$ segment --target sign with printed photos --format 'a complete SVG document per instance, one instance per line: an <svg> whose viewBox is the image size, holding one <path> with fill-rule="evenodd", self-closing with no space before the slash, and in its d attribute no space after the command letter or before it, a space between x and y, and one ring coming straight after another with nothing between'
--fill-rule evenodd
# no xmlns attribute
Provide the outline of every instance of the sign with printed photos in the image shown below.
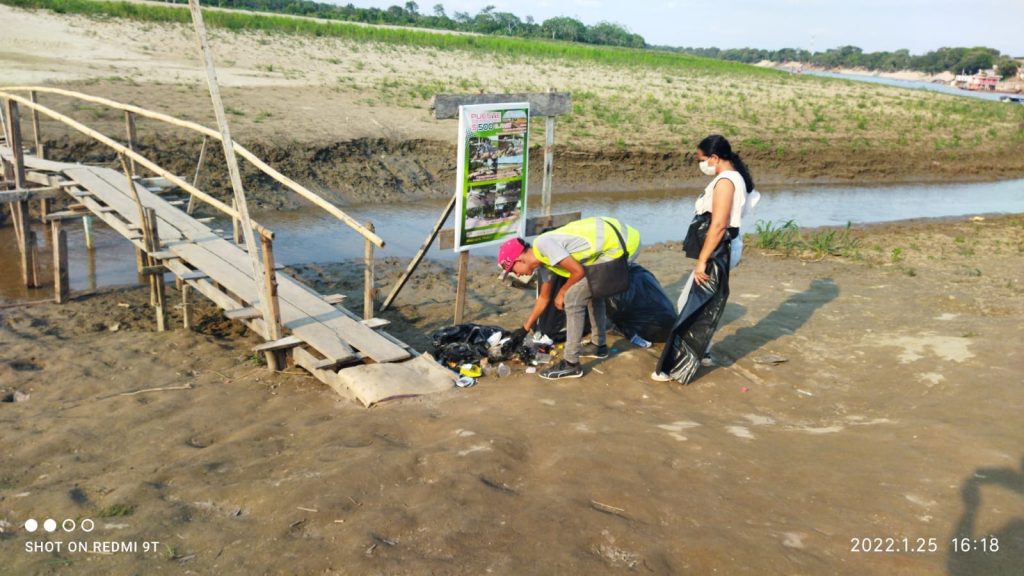
<svg viewBox="0 0 1024 576"><path fill-rule="evenodd" d="M469 105L459 107L459 127L457 188L455 228L455 252L464 251L474 247L499 243L511 237L524 235L527 197L529 114L529 103Z"/></svg>

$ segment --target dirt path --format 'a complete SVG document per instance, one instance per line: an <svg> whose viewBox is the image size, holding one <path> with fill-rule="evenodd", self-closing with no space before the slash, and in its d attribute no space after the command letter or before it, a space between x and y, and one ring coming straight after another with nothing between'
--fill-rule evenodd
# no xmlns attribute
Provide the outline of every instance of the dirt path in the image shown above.
<svg viewBox="0 0 1024 576"><path fill-rule="evenodd" d="M251 362L248 348L258 341L207 309L198 331L156 335L141 288L79 297L69 304L0 309L0 395L29 394L24 402L0 403L4 450L0 454L0 549L9 573L127 573L462 574L466 573L841 574L1014 574L1024 560L1024 432L1021 427L1024 219L1016 217L973 221L904 223L861 230L861 258L806 261L750 252L732 277L732 295L715 346L716 366L687 388L647 381L658 348L642 351L615 337L613 358L589 364L584 379L553 383L517 371L508 379L484 379L474 388L393 402L365 411L299 372L271 375ZM430 261L387 316L401 338L423 347L430 332L446 323L452 307L452 269ZM528 309L529 293L505 290L494 278L492 262L472 260L469 317L479 322L513 326ZM26 541L160 541L156 553L28 553ZM355 264L304 267L293 271L326 289L347 293L355 308L360 294ZM640 259L675 295L684 265L677 244L646 249ZM93 519L95 532L30 536L21 528L26 518ZM950 539L960 535L997 538L999 552L955 553ZM855 552L853 540L879 537L923 552ZM391 261L380 272L384 285L393 280L405 263ZM768 354L786 359L778 364L760 363Z"/></svg>

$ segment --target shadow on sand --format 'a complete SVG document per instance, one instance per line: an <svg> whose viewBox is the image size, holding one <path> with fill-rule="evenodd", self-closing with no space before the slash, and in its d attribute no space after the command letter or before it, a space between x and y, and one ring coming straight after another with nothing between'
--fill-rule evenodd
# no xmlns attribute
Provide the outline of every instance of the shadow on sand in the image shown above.
<svg viewBox="0 0 1024 576"><path fill-rule="evenodd" d="M961 489L964 511L952 533L947 554L947 573L952 576L984 575L988 576L1019 575L1024 573L1024 517L1013 518L998 530L989 534L977 532L976 522L982 506L982 487L987 486L1005 489L1024 497L1024 457L1022 457L1020 469L1004 468L979 468L965 481ZM953 544L952 539L960 540L958 544Z"/></svg>
<svg viewBox="0 0 1024 576"><path fill-rule="evenodd" d="M836 298L839 293L839 288L831 278L814 279L806 290L792 295L779 305L780 306L757 322L754 326L742 328L720 341L714 343L714 350L718 351L723 366L729 366L745 356L759 349L779 337L792 334L810 319L817 310Z"/></svg>

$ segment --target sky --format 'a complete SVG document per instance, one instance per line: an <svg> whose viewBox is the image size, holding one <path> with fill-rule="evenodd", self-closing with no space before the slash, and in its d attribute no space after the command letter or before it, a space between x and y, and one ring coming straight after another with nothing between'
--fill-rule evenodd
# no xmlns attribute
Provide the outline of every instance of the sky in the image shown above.
<svg viewBox="0 0 1024 576"><path fill-rule="evenodd" d="M442 3L449 17L458 10L476 15L486 5L494 5L498 11L511 12L524 20L528 14L538 22L557 16L571 16L590 26L601 21L616 22L643 36L648 44L694 47L781 49L788 47L821 51L846 45L858 46L867 52L890 51L906 48L913 54L922 54L945 46L956 47L987 46L1013 56L1024 57L1024 0L719 0L629 0L623 1L585 0L424 0L418 2L420 13L431 14L435 4ZM339 4L351 3L358 7L404 6L406 0L329 0Z"/></svg>

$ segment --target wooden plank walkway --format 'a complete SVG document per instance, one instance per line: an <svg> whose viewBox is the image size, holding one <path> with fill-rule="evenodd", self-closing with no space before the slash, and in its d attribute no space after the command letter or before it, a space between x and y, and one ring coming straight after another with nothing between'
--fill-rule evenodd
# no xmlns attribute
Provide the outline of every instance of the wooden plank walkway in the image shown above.
<svg viewBox="0 0 1024 576"><path fill-rule="evenodd" d="M263 345L260 349L294 349L296 362L336 389L343 387L353 388L343 373L345 367L368 362L385 363L402 362L418 355L411 348L380 329L388 323L378 319L364 321L340 305L338 295L322 295L289 275L275 271L283 335L280 340ZM244 247L223 238L213 229L184 212L180 207L161 197L165 191L135 180L134 187L142 207L155 210L160 249L151 255L179 280L210 299L227 313L238 317L260 335L265 334L261 303L262 292L253 276L251 261ZM50 161L26 154L24 158L26 169L33 172L36 180L46 180L59 187L90 212L141 249L145 249L138 206L130 191L128 178L121 172L107 168ZM0 144L0 157L11 160L11 149Z"/></svg>

